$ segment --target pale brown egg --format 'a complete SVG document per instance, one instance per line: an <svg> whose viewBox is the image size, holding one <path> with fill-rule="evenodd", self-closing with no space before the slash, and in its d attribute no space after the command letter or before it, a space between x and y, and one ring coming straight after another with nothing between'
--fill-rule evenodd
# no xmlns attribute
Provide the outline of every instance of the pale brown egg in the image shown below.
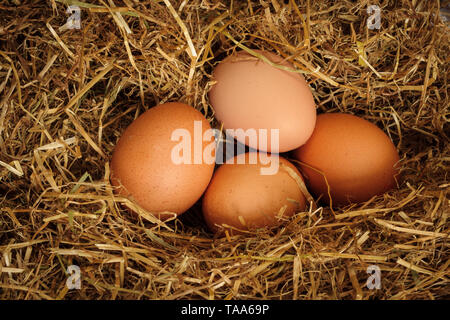
<svg viewBox="0 0 450 320"><path fill-rule="evenodd" d="M314 128L316 117L315 103L309 86L302 75L293 71L293 65L277 55L266 51L253 50L267 59L270 63L262 60L244 51L240 51L226 58L216 66L213 72L213 80L216 81L209 92L209 98L217 119L222 123L224 129L235 130L242 130L242 134L236 133L236 139L252 148L272 152L284 152L295 149L305 143L312 133ZM282 69L273 65L274 63L290 70Z"/></svg>
<svg viewBox="0 0 450 320"><path fill-rule="evenodd" d="M166 211L180 214L186 211L200 198L207 186L213 174L215 149L214 139L203 139L206 131L211 129L209 122L199 111L185 104L172 102L153 107L146 111L130 124L123 133L114 149L111 162L111 183L115 186L121 186L117 190L120 194L125 195L133 199L143 208L163 218L167 218Z"/></svg>
<svg viewBox="0 0 450 320"><path fill-rule="evenodd" d="M302 192L297 179L303 181L299 171L287 160L281 157L272 157L271 164L262 161L257 152L240 154L218 168L215 173L204 195L202 202L203 215L208 226L213 232L218 232L224 228L233 233L267 227L275 227L295 213L304 210L306 205L305 197ZM266 171L261 171L262 168L268 169L269 167L273 168Z"/></svg>
<svg viewBox="0 0 450 320"><path fill-rule="evenodd" d="M307 143L293 152L294 157L303 163L300 167L310 191L317 197L329 204L331 195L332 205L342 205L367 201L372 197L383 193L397 186L397 181L399 177L399 170L398 166L399 156L397 151L391 140L380 128L368 121L354 115L339 113L328 113L318 115L315 130Z"/></svg>

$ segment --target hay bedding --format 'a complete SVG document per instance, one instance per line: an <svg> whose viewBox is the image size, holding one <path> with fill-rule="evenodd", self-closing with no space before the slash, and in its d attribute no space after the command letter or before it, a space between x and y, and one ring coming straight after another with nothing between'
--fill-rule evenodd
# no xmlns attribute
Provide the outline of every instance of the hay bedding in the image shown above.
<svg viewBox="0 0 450 320"><path fill-rule="evenodd" d="M253 1L164 1L104 0L85 2L53 0L49 1L0 1L0 299L414 299L441 299L449 296L448 214L449 116L449 53L448 25L438 18L439 7L447 4L436 1ZM162 224L145 211L133 219L120 204L128 200L113 196L108 180L108 159L121 133L132 120L151 106L168 101L182 101L197 107L217 126L207 96L212 66L237 47L266 49L284 56L303 71L313 90L319 112L339 111L357 114L375 123L386 131L400 150L403 178L401 187L364 203L343 208L313 207L307 212L301 212L277 229L233 237L215 238L206 230L198 204L178 220ZM81 30L60 28L67 22L66 4L77 4L81 10ZM377 3L381 8L381 30L368 30L366 7ZM67 290L68 265L80 265L82 277L81 290ZM381 289L369 290L366 286L367 268L375 264L381 269Z"/></svg>

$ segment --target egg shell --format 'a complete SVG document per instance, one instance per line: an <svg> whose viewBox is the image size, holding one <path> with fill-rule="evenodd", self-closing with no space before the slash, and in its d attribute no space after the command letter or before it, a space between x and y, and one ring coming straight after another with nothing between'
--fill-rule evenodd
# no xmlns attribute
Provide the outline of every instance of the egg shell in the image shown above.
<svg viewBox="0 0 450 320"><path fill-rule="evenodd" d="M201 125L202 136L206 130L211 129L210 124L200 112L192 107L182 103L170 102L153 107L146 111L130 124L123 133L116 145L111 160L111 181L112 185L119 187L116 191L120 194L133 199L143 208L150 212L154 213L162 219L170 217L164 211L180 214L186 211L200 198L207 186L212 176L215 163L208 163L202 158L200 163L194 163L194 155L195 121ZM172 135L176 129L187 130L191 137L185 140L190 142L191 150L191 162L176 164L172 158L172 153L175 146L181 144L181 139L172 141ZM202 143L196 145L202 147L201 151L204 152L213 139L209 142L202 139ZM214 145L210 154L214 155Z"/></svg>
<svg viewBox="0 0 450 320"><path fill-rule="evenodd" d="M238 137L237 140L253 148L265 151L278 152L284 152L295 149L305 143L312 133L314 128L316 117L315 102L310 88L302 75L298 73L281 69L243 51L239 51L225 59L216 66L213 72L213 80L216 81L209 92L209 99L215 112L215 117L223 124L223 129L256 129L258 134L258 141L252 141L246 137ZM276 64L293 69L293 65L274 53L258 50L253 50ZM272 129L279 129L279 150L273 149L274 145L271 137ZM265 129L267 134L267 143L260 143L259 129Z"/></svg>
<svg viewBox="0 0 450 320"><path fill-rule="evenodd" d="M390 139L382 130L372 123L364 119L350 114L336 113L327 113L318 115L315 130L307 143L293 152L293 156L304 164L300 165L301 171L307 181L308 189L317 197L321 196L324 202L330 204L327 182L330 188L332 205L342 205L367 201L372 197L383 193L397 186L397 181L399 177L399 169L397 165L399 158L398 152Z"/></svg>
<svg viewBox="0 0 450 320"><path fill-rule="evenodd" d="M238 229L228 229L232 233L239 233L245 230L251 230L266 227L274 227L278 225L285 219L300 211L304 210L306 205L305 197L292 174L302 179L301 175L294 165L282 157L274 158L273 161L278 161L278 170L275 174L267 175L261 174L261 168L270 166L263 163L258 156L257 162L250 162L250 153L245 153L232 158L231 163L225 163L217 169L203 197L202 206L204 218L211 231L216 232L221 230L220 226L225 225Z"/></svg>

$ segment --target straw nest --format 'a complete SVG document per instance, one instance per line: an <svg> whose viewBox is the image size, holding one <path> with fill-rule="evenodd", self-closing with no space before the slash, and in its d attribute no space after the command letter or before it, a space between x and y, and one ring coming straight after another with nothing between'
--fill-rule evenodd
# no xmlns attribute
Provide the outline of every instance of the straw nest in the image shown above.
<svg viewBox="0 0 450 320"><path fill-rule="evenodd" d="M449 30L438 10L447 3L437 1L284 1L276 0L220 1L168 1L102 0L85 2L54 0L50 1L14 0L0 3L0 299L427 299L444 299L449 293L449 98ZM272 51L286 58L304 73L313 91L319 113L336 111L357 114L383 128L400 151L403 181L400 187L365 203L341 208L318 207L297 214L280 228L231 237L215 238L205 227L198 204L178 219L163 224L144 211L135 219L119 204L128 200L113 195L109 180L109 158L116 142L127 125L148 108L167 101L183 101L200 110L216 125L207 95L212 67L234 49L258 48ZM381 10L381 29L368 30L367 6L378 4ZM81 289L67 289L69 265L78 265L81 271ZM80 6L81 29L67 28L69 4ZM372 265L380 268L380 289L369 289L367 268Z"/></svg>

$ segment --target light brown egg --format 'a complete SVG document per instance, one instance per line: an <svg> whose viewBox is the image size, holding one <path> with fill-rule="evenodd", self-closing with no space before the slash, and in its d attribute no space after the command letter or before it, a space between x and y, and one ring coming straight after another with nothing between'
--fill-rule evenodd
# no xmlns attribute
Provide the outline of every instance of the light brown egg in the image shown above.
<svg viewBox="0 0 450 320"><path fill-rule="evenodd" d="M293 152L295 158L305 164L300 166L310 191L317 197L321 196L326 203L330 203L327 182L330 188L332 205L342 205L367 201L372 197L383 193L397 186L396 181L399 177L399 170L396 165L399 160L398 152L388 136L379 128L370 122L354 115L338 113L327 113L318 115L315 130L307 143Z"/></svg>
<svg viewBox="0 0 450 320"><path fill-rule="evenodd" d="M295 149L305 143L312 133L314 128L316 117L315 103L310 88L302 75L291 71L283 70L257 58L244 51L240 51L228 57L217 65L213 72L213 80L217 81L212 87L209 93L209 98L217 119L223 123L223 129L229 129L256 130L257 139L253 141L246 136L236 137L238 141L242 142L255 149L273 152L284 152ZM266 51L254 50L272 62L294 70L293 65L277 55ZM278 150L274 149L274 141L279 142ZM274 135L273 129L278 130L279 138ZM263 142L264 134L267 138L267 142Z"/></svg>
<svg viewBox="0 0 450 320"><path fill-rule="evenodd" d="M141 115L126 128L115 147L111 162L111 181L114 186L120 186L118 192L133 199L143 208L158 215L163 219L169 215L159 214L166 211L180 214L186 211L200 198L207 186L213 174L215 145L212 138L209 142L202 135L211 128L209 123L199 111L185 104L172 102L156 106L151 108ZM208 151L212 157L212 161L206 157ZM183 155L187 155L184 162L179 159ZM187 146L184 154L181 149L183 145ZM185 134L185 139L181 138L181 134ZM196 145L194 139L199 139Z"/></svg>
<svg viewBox="0 0 450 320"><path fill-rule="evenodd" d="M232 158L232 163L225 163L216 170L202 200L202 209L206 223L213 232L218 232L222 226L229 229L231 233L240 232L235 230L251 230L266 227L273 227L279 225L282 221L296 213L305 209L306 201L296 179L302 179L300 174L293 164L281 157L272 158L272 161L278 161L278 169L274 169L271 174L261 174L261 168L269 168L268 164L263 163L259 157L253 162L249 152Z"/></svg>

